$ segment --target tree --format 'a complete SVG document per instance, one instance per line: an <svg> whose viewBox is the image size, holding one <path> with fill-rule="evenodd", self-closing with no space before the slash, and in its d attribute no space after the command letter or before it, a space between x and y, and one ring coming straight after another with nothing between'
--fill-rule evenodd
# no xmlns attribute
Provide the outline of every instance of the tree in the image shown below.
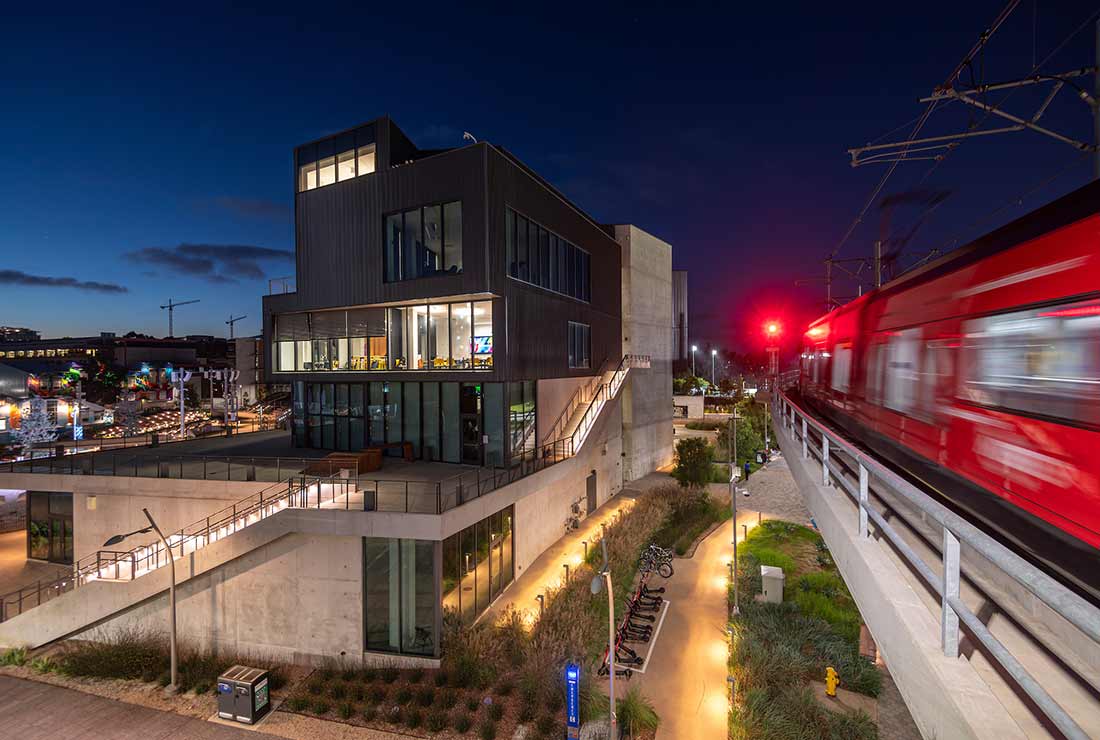
<svg viewBox="0 0 1100 740"><path fill-rule="evenodd" d="M114 422L121 430L124 437L136 435L140 429L140 412L139 408L140 404L135 400L124 400L119 402L115 405L114 414Z"/></svg>
<svg viewBox="0 0 1100 740"><path fill-rule="evenodd" d="M676 446L677 458L676 465L672 472L672 476L676 479L683 488L703 489L710 481L712 472L713 449L703 437L690 437L678 441Z"/></svg>
<svg viewBox="0 0 1100 740"><path fill-rule="evenodd" d="M24 455L28 457L32 454L34 446L38 443L55 441L58 436L54 423L50 421L46 408L46 400L39 398L32 398L27 413L22 415L20 421L20 426L12 431L12 436L15 442L23 448Z"/></svg>

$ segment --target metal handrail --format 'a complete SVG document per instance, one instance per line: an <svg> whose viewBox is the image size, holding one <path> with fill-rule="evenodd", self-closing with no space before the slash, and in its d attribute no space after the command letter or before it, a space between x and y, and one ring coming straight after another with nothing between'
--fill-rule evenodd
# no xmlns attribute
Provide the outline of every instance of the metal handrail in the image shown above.
<svg viewBox="0 0 1100 740"><path fill-rule="evenodd" d="M590 401L599 386L603 375L607 370L610 359L606 358L601 362L599 371L594 375L576 391L562 410L558 418L550 427L550 432L547 436L554 439L562 438L565 434L565 428L576 409L582 404Z"/></svg>
<svg viewBox="0 0 1100 740"><path fill-rule="evenodd" d="M814 418L781 390L774 398L775 415L782 423L778 425L796 442L801 442L801 456L806 460L812 454L822 465L822 484L828 487L835 482L857 504L859 537L868 537L870 522L887 538L941 599L941 646L945 656L956 659L959 654L959 627L960 621L1054 725L1068 738L1086 740L1087 736L1080 727L991 632L960 598L960 542L967 545L1095 642L1100 643L1100 610L1072 591L929 496ZM891 492L914 506L943 529L942 573L938 574L915 552L887 520L872 507L869 492L872 476ZM858 482L853 482L831 458L838 450L851 458L858 471ZM810 434L811 428L821 436L821 445L815 445Z"/></svg>

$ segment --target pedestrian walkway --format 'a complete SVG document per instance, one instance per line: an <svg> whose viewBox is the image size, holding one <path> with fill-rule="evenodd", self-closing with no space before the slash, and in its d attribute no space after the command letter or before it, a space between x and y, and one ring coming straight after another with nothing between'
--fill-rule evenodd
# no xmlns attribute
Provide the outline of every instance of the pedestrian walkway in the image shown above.
<svg viewBox="0 0 1100 740"><path fill-rule="evenodd" d="M0 675L0 737L28 740L55 740L60 737L69 740L155 740L183 738L190 740L271 740L274 736L255 731L227 727L193 718L112 700L52 685Z"/></svg>
<svg viewBox="0 0 1100 740"><path fill-rule="evenodd" d="M22 587L34 584L39 581L47 584L71 572L71 567L42 561L27 560L27 533L23 530L17 531L0 534L0 594L4 594Z"/></svg>

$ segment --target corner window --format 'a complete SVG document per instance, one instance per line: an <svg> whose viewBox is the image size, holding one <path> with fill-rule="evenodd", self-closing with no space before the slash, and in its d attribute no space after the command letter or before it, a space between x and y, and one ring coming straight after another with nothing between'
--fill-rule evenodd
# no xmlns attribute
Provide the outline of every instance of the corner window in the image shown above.
<svg viewBox="0 0 1100 740"><path fill-rule="evenodd" d="M510 277L545 289L583 301L590 301L590 254L543 227L508 208L505 222L506 266Z"/></svg>
<svg viewBox="0 0 1100 740"><path fill-rule="evenodd" d="M573 369L590 369L590 325L574 322L568 322L568 366Z"/></svg>
<svg viewBox="0 0 1100 740"><path fill-rule="evenodd" d="M384 274L387 283L446 274L462 273L462 232L461 201L425 206L387 215L384 221Z"/></svg>
<svg viewBox="0 0 1100 740"><path fill-rule="evenodd" d="M321 187L334 183L336 181L335 168L335 157L328 157L321 160L318 164L318 186Z"/></svg>
<svg viewBox="0 0 1100 740"><path fill-rule="evenodd" d="M297 191L302 192L338 182L342 182L375 172L376 166L375 157L376 147L375 143L367 143L354 147L346 148L334 157L327 157L316 160L316 146L305 147L299 150L299 157L308 157L311 161L300 164L298 171ZM349 146L354 142L348 141L340 146Z"/></svg>
<svg viewBox="0 0 1100 740"><path fill-rule="evenodd" d="M357 147L357 177L375 172L375 154L376 148L374 144Z"/></svg>

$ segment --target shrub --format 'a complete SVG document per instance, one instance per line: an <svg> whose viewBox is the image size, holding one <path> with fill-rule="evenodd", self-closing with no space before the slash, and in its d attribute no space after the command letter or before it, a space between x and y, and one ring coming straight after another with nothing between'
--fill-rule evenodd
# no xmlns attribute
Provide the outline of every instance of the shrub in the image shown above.
<svg viewBox="0 0 1100 740"><path fill-rule="evenodd" d="M0 656L0 665L7 666L23 666L27 660L27 651L25 647L15 647L5 650Z"/></svg>
<svg viewBox="0 0 1100 740"><path fill-rule="evenodd" d="M31 660L30 665L31 669L38 673L49 673L56 670L57 666L49 656L40 656Z"/></svg>
<svg viewBox="0 0 1100 740"><path fill-rule="evenodd" d="M453 689L445 689L438 693L438 704L443 709L448 710L454 707L458 701L458 695Z"/></svg>
<svg viewBox="0 0 1100 740"><path fill-rule="evenodd" d="M307 689L310 694L317 695L322 694L324 687L322 682L318 680L310 682Z"/></svg>
<svg viewBox="0 0 1100 740"><path fill-rule="evenodd" d="M363 719L368 722L373 722L377 717L378 712L375 706L367 706L362 713Z"/></svg>
<svg viewBox="0 0 1100 740"><path fill-rule="evenodd" d="M497 733L497 728L496 723L490 720L486 720L479 726L478 735L481 740L495 740Z"/></svg>
<svg viewBox="0 0 1100 740"><path fill-rule="evenodd" d="M197 695L203 695L210 691L212 687L210 683L203 681L195 684L194 689L194 693Z"/></svg>
<svg viewBox="0 0 1100 740"><path fill-rule="evenodd" d="M620 726L631 736L644 732L655 732L660 721L650 701L644 697L637 686L631 686L623 696L616 701L616 714Z"/></svg>
<svg viewBox="0 0 1100 740"><path fill-rule="evenodd" d="M454 728L458 733L463 734L467 733L470 729L472 725L472 718L467 714L462 713L457 716L454 721Z"/></svg>
<svg viewBox="0 0 1100 740"><path fill-rule="evenodd" d="M342 702L338 708L338 713L341 718L347 720L351 718L355 712L355 706L349 702Z"/></svg>
<svg viewBox="0 0 1100 740"><path fill-rule="evenodd" d="M388 710L386 720L392 724L401 724L403 717L402 707L394 705Z"/></svg>
<svg viewBox="0 0 1100 740"><path fill-rule="evenodd" d="M386 666L380 669L379 674L381 678L385 683L390 684L394 683L399 676L399 670L394 666Z"/></svg>
<svg viewBox="0 0 1100 740"><path fill-rule="evenodd" d="M357 677L357 671L352 668L345 668L341 673L341 677L343 681L348 682L355 681Z"/></svg>
<svg viewBox="0 0 1100 740"><path fill-rule="evenodd" d="M323 681L327 682L332 680L335 676L336 672L333 668L329 667L325 667L318 671L318 677Z"/></svg>
<svg viewBox="0 0 1100 740"><path fill-rule="evenodd" d="M421 711L415 708L410 708L405 714L405 726L411 729L419 727L423 719Z"/></svg>
<svg viewBox="0 0 1100 740"><path fill-rule="evenodd" d="M441 688L447 685L449 677L446 671L439 670L441 671L436 672L433 678L434 685Z"/></svg>
<svg viewBox="0 0 1100 740"><path fill-rule="evenodd" d="M271 690L276 691L285 687L288 679L284 670L278 667L274 667L269 670L269 682Z"/></svg>
<svg viewBox="0 0 1100 740"><path fill-rule="evenodd" d="M407 676L409 684L417 684L421 682L423 678L424 674L423 669L417 668L410 671Z"/></svg>
<svg viewBox="0 0 1100 740"><path fill-rule="evenodd" d="M159 675L157 682L161 687L167 687L171 682L171 676L170 671L164 671Z"/></svg>
<svg viewBox="0 0 1100 740"><path fill-rule="evenodd" d="M552 713L560 711L564 704L564 700L560 691L555 688L547 692L545 703L547 710Z"/></svg>
<svg viewBox="0 0 1100 740"><path fill-rule="evenodd" d="M550 736L553 732L557 725L557 723L554 717L550 715L543 715L537 720L536 727L539 733L543 736Z"/></svg>
<svg viewBox="0 0 1100 740"><path fill-rule="evenodd" d="M102 678L136 679L143 676L147 670L158 675L168 667L168 649L162 636L136 630L122 630L96 641L66 643L58 660L63 672L72 675Z"/></svg>
<svg viewBox="0 0 1100 740"><path fill-rule="evenodd" d="M356 684L351 687L349 694L351 699L356 702L362 702L366 697L366 690L364 686L360 684Z"/></svg>
<svg viewBox="0 0 1100 740"><path fill-rule="evenodd" d="M296 712L303 712L307 710L310 703L308 699L296 696L289 699L287 703L290 710Z"/></svg>
<svg viewBox="0 0 1100 740"><path fill-rule="evenodd" d="M515 687L514 682L507 678L497 683L496 692L499 696L506 697L511 694Z"/></svg>
<svg viewBox="0 0 1100 740"><path fill-rule="evenodd" d="M372 683L378 678L378 671L373 667L364 667L360 673L361 678L364 683Z"/></svg>
<svg viewBox="0 0 1100 740"><path fill-rule="evenodd" d="M429 687L424 687L417 691L416 698L418 704L423 707L431 707L435 700L435 690Z"/></svg>
<svg viewBox="0 0 1100 740"><path fill-rule="evenodd" d="M395 699L397 704L404 706L411 702L413 698L413 693L408 687L402 687L396 692Z"/></svg>
<svg viewBox="0 0 1100 740"><path fill-rule="evenodd" d="M490 719L498 723L502 719L504 712L504 707L498 703L493 703L488 706L488 714Z"/></svg>
<svg viewBox="0 0 1100 740"><path fill-rule="evenodd" d="M428 714L425 723L427 729L432 732L439 732L445 729L448 723L448 717L446 713L437 711Z"/></svg>
<svg viewBox="0 0 1100 740"><path fill-rule="evenodd" d="M318 715L323 715L327 713L329 709L328 703L323 699L317 699L312 704L312 712Z"/></svg>
<svg viewBox="0 0 1100 740"><path fill-rule="evenodd" d="M375 686L370 689L368 700L375 704L379 704L385 701L388 694L386 689L380 686Z"/></svg>
<svg viewBox="0 0 1100 740"><path fill-rule="evenodd" d="M469 712L474 713L477 711L480 705L480 701L475 697L467 697L465 704L466 708Z"/></svg>
<svg viewBox="0 0 1100 740"><path fill-rule="evenodd" d="M524 702L521 706L518 716L518 721L521 723L529 723L534 719L535 713L535 708L532 704Z"/></svg>
<svg viewBox="0 0 1100 740"><path fill-rule="evenodd" d="M347 693L347 688L345 684L341 682L335 682L330 689L330 693L333 699L340 700L346 697Z"/></svg>
<svg viewBox="0 0 1100 740"><path fill-rule="evenodd" d="M711 480L711 466L713 459L713 449L705 438L697 437L690 437L678 441L676 445L676 462L672 475L682 487L699 489L704 488Z"/></svg>

